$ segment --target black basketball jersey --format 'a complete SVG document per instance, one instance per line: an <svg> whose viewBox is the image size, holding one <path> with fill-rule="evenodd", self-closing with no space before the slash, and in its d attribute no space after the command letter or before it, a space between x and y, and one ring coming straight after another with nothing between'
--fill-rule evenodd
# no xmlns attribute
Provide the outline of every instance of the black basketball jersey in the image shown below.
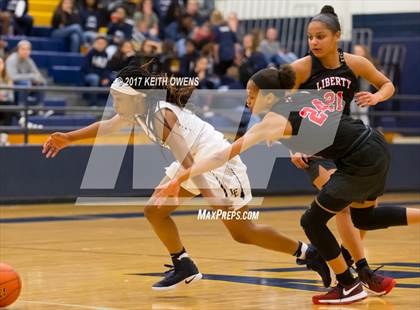
<svg viewBox="0 0 420 310"><path fill-rule="evenodd" d="M362 121L354 119L347 115L343 115L343 110L338 101L324 100L330 97L330 90L322 90L309 92L305 91L300 91L288 98L284 101L273 106L271 111L282 115L289 120L293 128L293 132L292 136L281 140L282 144L288 147L292 152L300 152L309 155L315 155L334 160L344 157L354 145L366 132L367 128Z"/></svg>
<svg viewBox="0 0 420 310"><path fill-rule="evenodd" d="M357 79L354 73L347 65L344 58L344 54L342 50L338 48L340 64L340 68L332 69L325 68L317 57L311 52L310 53L312 63L311 74L307 81L301 84L299 88L302 89L315 89L319 90L324 89L329 89L335 93L337 97L342 97L344 108L343 114L350 115L350 103L353 99L354 95L358 90L358 84Z"/></svg>

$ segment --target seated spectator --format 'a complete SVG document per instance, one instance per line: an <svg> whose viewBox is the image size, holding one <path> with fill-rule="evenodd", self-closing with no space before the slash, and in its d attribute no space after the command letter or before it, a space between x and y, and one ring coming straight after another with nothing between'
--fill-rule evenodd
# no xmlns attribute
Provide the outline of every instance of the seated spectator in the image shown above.
<svg viewBox="0 0 420 310"><path fill-rule="evenodd" d="M193 76L195 64L195 62L199 55L197 51L193 40L189 39L187 39L185 43L186 45L186 52L181 58L181 75L186 76Z"/></svg>
<svg viewBox="0 0 420 310"><path fill-rule="evenodd" d="M278 33L277 29L273 27L269 27L266 31L266 39L262 40L259 46L259 50L264 54L268 63L272 63L278 66L284 64L291 63L299 58L293 53L285 51L285 48L282 48L278 39Z"/></svg>
<svg viewBox="0 0 420 310"><path fill-rule="evenodd" d="M102 36L98 36L95 40L92 48L86 55L82 64L81 71L84 77L84 81L86 85L91 87L110 86L110 73L108 67L108 56L106 52L107 42L106 38ZM91 106L97 105L101 105L100 100L101 96L96 94L89 94L87 97Z"/></svg>
<svg viewBox="0 0 420 310"><path fill-rule="evenodd" d="M0 18L1 34L3 35L7 35L11 34L12 27L11 29L10 25L11 21L11 16L9 12L5 11L2 9L0 9Z"/></svg>
<svg viewBox="0 0 420 310"><path fill-rule="evenodd" d="M238 41L241 41L243 38L245 34L243 30L243 28L239 27L239 20L236 12L230 12L227 19L227 23L232 32L235 33L236 36Z"/></svg>
<svg viewBox="0 0 420 310"><path fill-rule="evenodd" d="M177 55L174 42L170 40L166 40L162 42L162 52L159 58L159 61L161 65L161 72L165 72L169 74L179 74L181 66L179 57Z"/></svg>
<svg viewBox="0 0 420 310"><path fill-rule="evenodd" d="M153 7L154 7L159 19L159 29L163 29L167 26L173 22L179 20L180 16L181 17L183 5L183 0L153 0Z"/></svg>
<svg viewBox="0 0 420 310"><path fill-rule="evenodd" d="M125 40L127 41L122 42L122 43L117 51L109 61L108 63L108 67L109 71L112 71L111 80L115 79L116 75L115 73L116 73L125 67L129 65L130 61L134 58L136 53L135 52L133 44L131 41Z"/></svg>
<svg viewBox="0 0 420 310"><path fill-rule="evenodd" d="M210 17L208 16L203 16L200 14L198 2L197 0L187 0L186 5L186 13L192 17L196 25L200 26Z"/></svg>
<svg viewBox="0 0 420 310"><path fill-rule="evenodd" d="M197 88L200 89L214 89L216 88L216 84L211 78L207 70L207 65L208 65L206 57L201 57L197 59L194 70L195 76L199 78L199 84Z"/></svg>
<svg viewBox="0 0 420 310"><path fill-rule="evenodd" d="M159 30L159 20L157 16L153 11L153 0L145 0L138 3L138 9L134 16L134 32L139 31L145 34L146 37L151 38L158 40ZM133 36L134 38L134 33Z"/></svg>
<svg viewBox="0 0 420 310"><path fill-rule="evenodd" d="M251 76L258 71L262 69L267 67L268 64L263 53L257 51L257 45L258 45L254 36L250 34L246 34L243 39L243 46L242 59L241 64L239 69L240 71L240 80L244 86L245 86Z"/></svg>
<svg viewBox="0 0 420 310"><path fill-rule="evenodd" d="M198 10L200 15L204 21L210 20L209 19L211 14L215 8L215 0L194 0L197 2L198 6Z"/></svg>
<svg viewBox="0 0 420 310"><path fill-rule="evenodd" d="M107 33L109 41L109 45L107 49L107 53L109 58L111 58L118 48L119 45L125 40L131 39L133 30L133 26L127 23L127 13L124 7L117 7L111 16L111 22L108 26L108 31Z"/></svg>
<svg viewBox="0 0 420 310"><path fill-rule="evenodd" d="M0 10L4 13L9 14L9 22L12 21L13 26L15 35L24 35L29 36L32 30L33 26L33 18L28 13L28 0L2 0ZM7 30L7 24L6 27Z"/></svg>
<svg viewBox="0 0 420 310"><path fill-rule="evenodd" d="M99 0L84 0L83 7L79 10L81 10L81 24L84 32L83 32L86 42L91 46L98 34L100 22L100 17L98 8L98 4Z"/></svg>
<svg viewBox="0 0 420 310"><path fill-rule="evenodd" d="M46 81L39 71L34 61L30 56L31 52L31 43L26 40L22 40L17 45L17 51L11 54L6 61L6 70L15 85L28 86L36 86L45 85ZM43 92L29 92L29 96L27 92L17 92L17 100L19 104L28 103L39 103L43 102L44 94Z"/></svg>
<svg viewBox="0 0 420 310"><path fill-rule="evenodd" d="M8 75L5 66L4 60L0 57L0 86L13 86L13 82ZM0 126L11 126L13 117L19 118L19 116L17 112L0 111ZM14 95L13 90L6 90L2 89L0 92L0 105L14 105Z"/></svg>
<svg viewBox="0 0 420 310"><path fill-rule="evenodd" d="M215 40L214 51L214 57L216 65L215 70L218 75L223 76L226 72L227 68L233 64L235 56L235 52L237 41L235 33L231 30L226 22L223 17L223 15L220 11L216 10L212 13L210 21L213 26L213 32Z"/></svg>
<svg viewBox="0 0 420 310"><path fill-rule="evenodd" d="M107 42L106 38L102 36L98 36L95 40L92 48L86 55L82 64L81 71L84 75L85 82L88 86L92 86L96 87L101 86L108 86L110 83L109 76L108 63L108 59L105 50L107 46Z"/></svg>
<svg viewBox="0 0 420 310"><path fill-rule="evenodd" d="M184 42L180 43L179 40L183 40L188 39L194 28L194 22L193 17L187 14L183 14L179 20L173 22L167 26L164 30L165 35L165 39L168 39L178 43L176 44L185 44ZM181 56L185 53L185 48L181 48L181 52L178 48L178 55Z"/></svg>
<svg viewBox="0 0 420 310"><path fill-rule="evenodd" d="M202 26L196 27L195 26L194 31L192 35L192 39L194 40L195 44L197 47L197 49L201 50L205 45L213 41L214 40L214 36L213 36L210 22L206 22L201 25Z"/></svg>
<svg viewBox="0 0 420 310"><path fill-rule="evenodd" d="M200 56L205 57L207 60L207 72L211 75L215 74L214 69L215 65L214 56L214 43L211 42L203 46L200 52Z"/></svg>
<svg viewBox="0 0 420 310"><path fill-rule="evenodd" d="M220 83L219 89L243 89L243 86L239 79L239 71L238 67L234 66L232 66L227 69L226 75L225 75L221 78Z"/></svg>
<svg viewBox="0 0 420 310"><path fill-rule="evenodd" d="M52 18L52 26L53 30L51 36L54 38L63 38L70 41L70 51L72 52L79 53L81 45L85 44L84 39L83 30L81 26L81 19L79 13L75 7L73 0L61 0L60 3L56 9Z"/></svg>

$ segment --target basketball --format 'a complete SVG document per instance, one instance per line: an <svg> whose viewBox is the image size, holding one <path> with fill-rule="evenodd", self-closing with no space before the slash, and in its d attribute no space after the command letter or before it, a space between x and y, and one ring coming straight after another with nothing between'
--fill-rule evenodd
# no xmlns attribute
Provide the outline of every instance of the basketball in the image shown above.
<svg viewBox="0 0 420 310"><path fill-rule="evenodd" d="M19 276L17 272L10 266L6 264L0 262L0 308L5 307L13 303L18 297L20 293L21 289L21 281Z"/></svg>

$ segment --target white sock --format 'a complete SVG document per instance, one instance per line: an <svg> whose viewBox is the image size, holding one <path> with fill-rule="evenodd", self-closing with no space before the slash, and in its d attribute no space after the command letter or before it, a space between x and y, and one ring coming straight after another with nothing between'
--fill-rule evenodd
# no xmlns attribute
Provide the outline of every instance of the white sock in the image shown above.
<svg viewBox="0 0 420 310"><path fill-rule="evenodd" d="M306 252L308 248L307 243L306 245L303 241L302 243L301 248L301 255L297 258L301 259L305 259L306 257Z"/></svg>

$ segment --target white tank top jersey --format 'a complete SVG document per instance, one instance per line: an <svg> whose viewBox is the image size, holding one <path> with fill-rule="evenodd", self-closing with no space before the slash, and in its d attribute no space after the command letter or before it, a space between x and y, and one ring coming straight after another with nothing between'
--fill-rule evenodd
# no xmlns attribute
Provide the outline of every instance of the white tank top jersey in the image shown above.
<svg viewBox="0 0 420 310"><path fill-rule="evenodd" d="M211 153L229 146L229 143L225 140L224 136L211 125L201 119L189 110L184 108L182 109L175 105L165 101L159 101L156 107L155 113L159 112L160 110L167 109L171 110L176 116L178 120L178 124L182 133L182 136L188 147L190 152L194 159L202 158L211 151ZM156 138L147 126L148 120L144 121L138 117L135 118L149 138L154 142L159 141Z"/></svg>

